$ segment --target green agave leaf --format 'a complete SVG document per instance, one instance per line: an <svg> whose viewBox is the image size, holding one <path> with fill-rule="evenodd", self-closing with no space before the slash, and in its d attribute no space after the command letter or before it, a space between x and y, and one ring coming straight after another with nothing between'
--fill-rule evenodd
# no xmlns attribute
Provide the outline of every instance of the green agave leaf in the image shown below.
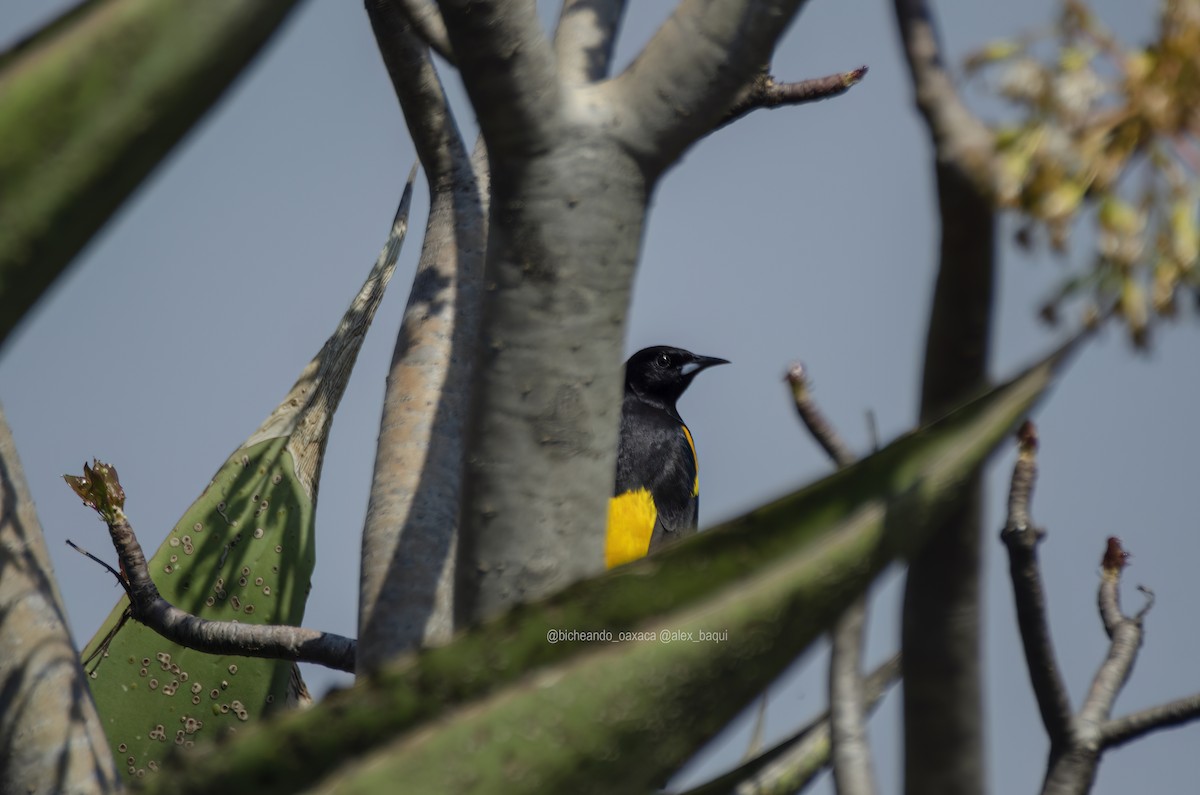
<svg viewBox="0 0 1200 795"><path fill-rule="evenodd" d="M180 3L169 0L88 0L0 57L0 203L4 208L4 222L0 227L0 343L88 240L218 98L268 40L298 0L210 0Z"/></svg>
<svg viewBox="0 0 1200 795"><path fill-rule="evenodd" d="M656 787L819 635L886 565L918 549L957 491L1051 384L1056 370L1073 346L1067 346L1017 377L922 430L907 435L876 454L817 483L671 548L471 629L445 647L424 651L312 709L239 736L238 745L201 749L173 774L168 791L200 793L251 784L256 793L306 791L377 792L403 781L412 792L634 792ZM547 642L551 631L600 632L602 640ZM642 632L644 639L620 642L622 632Z"/></svg>
<svg viewBox="0 0 1200 795"><path fill-rule="evenodd" d="M363 287L332 336L269 418L223 465L149 561L149 570L162 596L180 608L210 619L298 625L302 620L315 560L314 515L321 459L330 424L368 326L392 274L406 229L415 168L406 186L389 240ZM85 650L92 691L119 767L138 779L161 769L169 750L238 728L285 702L292 673L291 662L205 654L167 641L143 625L123 619L129 601L123 596Z"/></svg>

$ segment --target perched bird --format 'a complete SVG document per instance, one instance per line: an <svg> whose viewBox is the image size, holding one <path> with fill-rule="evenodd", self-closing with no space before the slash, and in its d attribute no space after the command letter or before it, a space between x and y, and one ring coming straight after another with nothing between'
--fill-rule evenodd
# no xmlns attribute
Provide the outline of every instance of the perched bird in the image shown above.
<svg viewBox="0 0 1200 795"><path fill-rule="evenodd" d="M707 367L729 363L724 359L700 356L678 348L661 346L642 349L629 358L626 367L614 495L610 501L605 555L608 568L639 558L663 543L692 534L697 530L698 502L698 464L693 437L677 411L676 403L698 373Z"/></svg>

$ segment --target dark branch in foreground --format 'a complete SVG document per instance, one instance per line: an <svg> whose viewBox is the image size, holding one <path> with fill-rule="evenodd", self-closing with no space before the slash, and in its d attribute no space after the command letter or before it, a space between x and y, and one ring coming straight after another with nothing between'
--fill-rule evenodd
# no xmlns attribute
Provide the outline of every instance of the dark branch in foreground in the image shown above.
<svg viewBox="0 0 1200 795"><path fill-rule="evenodd" d="M863 80L869 70L868 66L864 65L852 70L800 81L780 83L768 72L764 70L742 91L727 114L717 125L715 129L719 129L758 109L774 109L779 107L801 105L841 96Z"/></svg>
<svg viewBox="0 0 1200 795"><path fill-rule="evenodd" d="M1020 450L1012 477L1007 524L1000 535L1009 552L1017 614L1031 680L1052 747L1043 789L1045 795L1087 792L1091 788L1103 752L1151 732L1187 723L1200 717L1200 693L1112 720L1112 706L1128 679L1144 636L1143 622L1154 601L1152 592L1139 586L1147 602L1133 617L1123 613L1119 601L1120 576L1130 556L1116 537L1108 538L1101 565L1102 577L1098 593L1098 609L1110 643L1108 654L1095 676L1080 711L1074 715L1055 659L1047 621L1045 593L1035 548L1045 535L1030 522L1029 503L1036 474L1037 430L1027 421L1018 432Z"/></svg>
<svg viewBox="0 0 1200 795"><path fill-rule="evenodd" d="M176 607L162 597L149 574L145 555L123 511L125 496L114 467L96 461L91 468L85 464L83 477L65 476L66 481L87 506L93 508L107 525L125 576L124 585L129 596L131 617L169 640L201 652L308 662L347 672L355 672L355 640L332 634L285 625L261 625L202 619Z"/></svg>

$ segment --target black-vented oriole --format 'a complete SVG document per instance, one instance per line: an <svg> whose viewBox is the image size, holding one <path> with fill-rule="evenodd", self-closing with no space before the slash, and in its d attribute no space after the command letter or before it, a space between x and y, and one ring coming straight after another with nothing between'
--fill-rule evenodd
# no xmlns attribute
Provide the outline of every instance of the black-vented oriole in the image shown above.
<svg viewBox="0 0 1200 795"><path fill-rule="evenodd" d="M679 348L661 346L642 349L629 358L626 367L614 495L610 501L605 555L608 568L642 557L662 543L693 534L697 528L698 504L698 463L693 437L677 411L676 403L698 373L711 366L729 363L721 358L699 356Z"/></svg>

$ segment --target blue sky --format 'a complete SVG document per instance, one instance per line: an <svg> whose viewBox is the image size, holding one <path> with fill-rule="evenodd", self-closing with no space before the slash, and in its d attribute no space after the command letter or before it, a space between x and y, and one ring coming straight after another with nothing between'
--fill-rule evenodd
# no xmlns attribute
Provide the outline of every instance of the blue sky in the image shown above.
<svg viewBox="0 0 1200 795"><path fill-rule="evenodd" d="M333 327L380 249L414 153L360 3L308 0L255 67L124 208L0 352L0 392L41 516L78 643L88 638L120 594L106 573L65 548L64 538L104 553L107 534L59 479L95 455L118 466L129 496L128 511L144 545L154 548L224 459L265 417ZM796 422L781 375L797 357L811 370L819 402L853 445L866 447L865 411L874 410L884 440L912 425L936 242L929 149L915 115L890 16L891 3L813 1L780 47L774 73L791 80L870 65L867 81L842 98L805 108L760 112L700 142L664 180L654 198L629 324L628 349L668 343L733 361L699 378L679 407L696 435L701 461L703 527L826 473L830 467ZM1042 550L1057 649L1076 704L1107 647L1095 608L1099 558L1107 535L1120 535L1136 556L1127 576L1127 605L1137 607L1136 582L1156 590L1143 651L1117 714L1196 691L1200 641L1195 631L1200 535L1196 513L1200 328L1189 318L1160 332L1150 355L1137 355L1114 329L1090 345L1037 416L1043 442L1034 517L1050 531ZM306 625L352 635L356 630L358 550L386 370L419 246L427 200L418 187L411 235L333 428L318 504L319 556ZM1011 450L992 469L988 502L986 658L990 778L995 792L1029 792L1041 783L1046 746L1021 655L999 530ZM1083 249L1062 260L1005 246L995 330L998 378L1050 348L1058 335L1035 322L1036 307ZM1095 793L1184 792L1200 779L1199 726L1159 734L1106 756ZM954 58L988 40L1049 23L1050 4L1022 0L1007 4L941 3L944 32ZM771 689L768 740L824 705L824 664L816 652ZM898 695L871 722L882 790L899 792ZM870 628L870 657L882 660L898 643L898 577L893 574L877 592ZM1096 2L1109 27L1135 42L1153 29L1153 3ZM668 3L633 4L617 59L626 63L668 10ZM65 2L10 0L0 14L0 38L11 40ZM739 757L748 731L744 724L706 753L699 776ZM92 360L82 340L103 333L118 359ZM442 73L473 136L473 118L452 71ZM310 684L317 693L345 679L310 668Z"/></svg>

